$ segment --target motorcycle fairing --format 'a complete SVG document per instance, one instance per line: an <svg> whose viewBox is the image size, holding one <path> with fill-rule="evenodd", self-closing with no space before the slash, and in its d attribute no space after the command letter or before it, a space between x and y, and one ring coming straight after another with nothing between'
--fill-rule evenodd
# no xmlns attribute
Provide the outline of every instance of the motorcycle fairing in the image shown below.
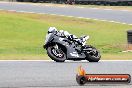
<svg viewBox="0 0 132 88"><path fill-rule="evenodd" d="M67 51L66 55L67 53L67 58L69 59L73 59L77 60L78 59L83 59L81 58L85 59L86 55L83 53L81 53L81 54L77 52L75 48L74 49L75 46L72 42L71 44L68 42L65 41L69 41L65 38L60 38L58 39L54 37L54 40L51 42L56 42L64 46L65 47L66 47ZM56 37L57 37L57 36L56 35Z"/></svg>

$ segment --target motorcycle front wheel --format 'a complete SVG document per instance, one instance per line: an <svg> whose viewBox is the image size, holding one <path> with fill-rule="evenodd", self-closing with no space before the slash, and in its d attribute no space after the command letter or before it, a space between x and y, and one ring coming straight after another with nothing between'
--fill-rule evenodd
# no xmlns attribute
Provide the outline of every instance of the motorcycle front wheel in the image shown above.
<svg viewBox="0 0 132 88"><path fill-rule="evenodd" d="M62 48L58 46L58 49L54 48L53 46L49 46L47 49L47 53L49 57L53 60L57 62L64 62L66 59L66 55L62 49L60 49Z"/></svg>

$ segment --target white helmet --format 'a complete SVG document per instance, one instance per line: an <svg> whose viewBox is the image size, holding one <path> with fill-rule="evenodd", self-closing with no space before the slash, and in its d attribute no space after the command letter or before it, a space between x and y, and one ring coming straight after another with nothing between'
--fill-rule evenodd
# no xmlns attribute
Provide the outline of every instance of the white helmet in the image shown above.
<svg viewBox="0 0 132 88"><path fill-rule="evenodd" d="M56 32L58 30L54 27L50 27L48 30L48 33Z"/></svg>

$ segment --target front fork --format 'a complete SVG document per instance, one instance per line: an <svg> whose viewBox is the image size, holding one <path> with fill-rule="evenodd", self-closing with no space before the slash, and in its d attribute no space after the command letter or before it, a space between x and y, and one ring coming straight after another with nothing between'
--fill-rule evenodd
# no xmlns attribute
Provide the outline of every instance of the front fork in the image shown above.
<svg viewBox="0 0 132 88"><path fill-rule="evenodd" d="M52 47L55 49L52 49L52 52L58 57L62 57L62 53L61 55L57 44L56 44ZM59 52L59 53L58 54L58 52Z"/></svg>
<svg viewBox="0 0 132 88"><path fill-rule="evenodd" d="M56 49L59 49L57 44L56 43L53 47Z"/></svg>

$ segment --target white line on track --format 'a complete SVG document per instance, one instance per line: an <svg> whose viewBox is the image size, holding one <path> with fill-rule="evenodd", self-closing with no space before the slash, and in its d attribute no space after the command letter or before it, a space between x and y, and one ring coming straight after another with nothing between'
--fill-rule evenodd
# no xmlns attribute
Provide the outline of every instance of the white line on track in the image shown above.
<svg viewBox="0 0 132 88"><path fill-rule="evenodd" d="M77 6L76 8L84 8L86 7L81 7Z"/></svg>
<svg viewBox="0 0 132 88"><path fill-rule="evenodd" d="M132 25L132 24L125 23L121 22L114 21L104 20L92 18L79 17L72 16L66 15L53 14L49 14L50 15L60 16L69 17L79 18L84 19L90 19L100 21L108 22L120 24L131 25ZM49 13L40 13L34 12L22 11L11 10L7 10L5 11L10 11L15 12L13 11L23 13L28 13L41 14L47 14ZM1 10L6 10L4 9L0 9Z"/></svg>
<svg viewBox="0 0 132 88"><path fill-rule="evenodd" d="M0 60L0 62L4 61L5 62L11 62L9 61L14 62L26 62L30 61L37 62L41 61L44 62L56 62L52 60ZM128 61L132 62L132 60L101 60L98 62L124 62ZM64 61L67 62L81 62L79 63L84 62L89 62L87 60L77 61L69 60ZM62 61L62 63L63 63L63 62Z"/></svg>

